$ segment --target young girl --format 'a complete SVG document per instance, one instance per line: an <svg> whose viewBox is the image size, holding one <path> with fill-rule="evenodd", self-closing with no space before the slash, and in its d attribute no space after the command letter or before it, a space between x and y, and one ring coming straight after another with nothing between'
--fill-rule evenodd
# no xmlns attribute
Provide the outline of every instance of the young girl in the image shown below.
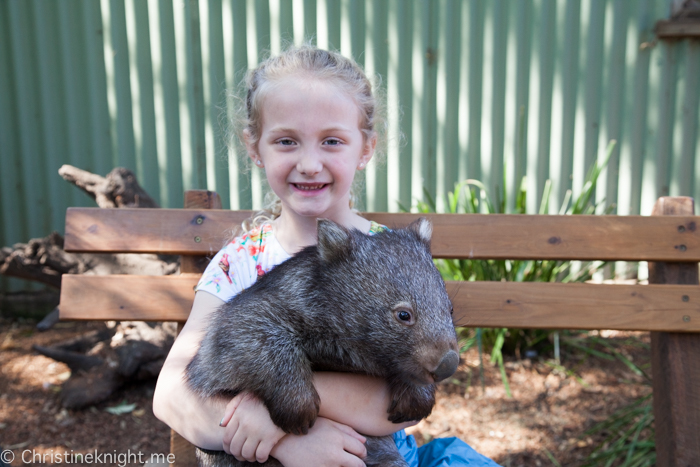
<svg viewBox="0 0 700 467"><path fill-rule="evenodd" d="M461 465L486 466L497 465L457 439L436 440L418 450L412 437L407 437L402 430L411 424L393 424L387 420L388 392L383 380L362 375L324 372L315 374L315 385L321 399L319 419L306 436L287 435L273 424L265 406L251 394L243 393L230 400L203 400L189 390L184 378L185 367L197 351L211 312L254 282L257 278L304 247L316 243L316 220L326 218L371 235L384 228L361 217L352 208L351 187L356 171L364 168L373 156L377 140L377 110L370 82L356 63L337 54L305 46L290 49L281 55L265 61L247 77L246 119L243 137L248 153L254 164L265 171L270 187L278 199L268 215L256 218L247 233L236 238L215 256L200 280L190 316L172 348L159 377L153 403L155 415L195 445L212 450L224 450L240 460L263 462L271 455L287 466L363 466L365 438L357 432L375 436L392 434L401 452L412 467L423 466Z"/></svg>

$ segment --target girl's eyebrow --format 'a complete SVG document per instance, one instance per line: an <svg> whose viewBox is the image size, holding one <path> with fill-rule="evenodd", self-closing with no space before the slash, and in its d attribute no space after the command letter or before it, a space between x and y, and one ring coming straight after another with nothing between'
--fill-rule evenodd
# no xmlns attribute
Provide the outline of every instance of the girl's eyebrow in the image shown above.
<svg viewBox="0 0 700 467"><path fill-rule="evenodd" d="M270 130L270 133L284 133L295 132L296 130L292 128L280 127L276 128L274 128Z"/></svg>
<svg viewBox="0 0 700 467"><path fill-rule="evenodd" d="M330 127L321 129L321 132L325 133L328 132L350 132L353 130L346 127L340 126L334 126ZM295 128L283 127L278 127L270 130L270 133L274 134L279 133L296 133L299 131Z"/></svg>
<svg viewBox="0 0 700 467"><path fill-rule="evenodd" d="M352 129L341 126L337 127L331 127L323 129L322 131L327 132L350 132L353 130Z"/></svg>

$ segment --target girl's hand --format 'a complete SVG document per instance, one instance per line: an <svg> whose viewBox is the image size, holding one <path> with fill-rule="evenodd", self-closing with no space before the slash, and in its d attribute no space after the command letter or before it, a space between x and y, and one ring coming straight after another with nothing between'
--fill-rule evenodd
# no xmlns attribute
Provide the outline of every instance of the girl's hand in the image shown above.
<svg viewBox="0 0 700 467"><path fill-rule="evenodd" d="M225 414L221 421L220 425L225 427L223 439L223 450L232 455L239 461L258 462L262 463L268 460L271 451L277 443L286 433L273 423L267 409L261 401L251 394L247 393L241 393L234 397L226 407Z"/></svg>
<svg viewBox="0 0 700 467"><path fill-rule="evenodd" d="M365 438L350 427L319 416L307 435L294 435L288 434L282 438L272 451L272 456L279 460L285 467L307 467L311 465L321 467L366 467L362 459L366 457Z"/></svg>

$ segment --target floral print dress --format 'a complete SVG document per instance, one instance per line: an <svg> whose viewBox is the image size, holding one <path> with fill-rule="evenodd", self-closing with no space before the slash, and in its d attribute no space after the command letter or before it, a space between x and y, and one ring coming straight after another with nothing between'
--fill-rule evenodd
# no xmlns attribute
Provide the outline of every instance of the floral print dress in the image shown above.
<svg viewBox="0 0 700 467"><path fill-rule="evenodd" d="M249 287L261 276L279 264L291 257L281 246L274 235L272 225L267 223L234 239L214 256L202 276L195 290L208 292L224 301L228 301L234 296ZM368 235L373 235L386 228L372 221Z"/></svg>

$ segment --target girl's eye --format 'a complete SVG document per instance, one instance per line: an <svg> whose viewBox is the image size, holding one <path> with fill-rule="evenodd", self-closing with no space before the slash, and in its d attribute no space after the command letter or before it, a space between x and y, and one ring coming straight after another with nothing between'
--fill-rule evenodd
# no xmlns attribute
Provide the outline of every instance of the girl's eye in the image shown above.
<svg viewBox="0 0 700 467"><path fill-rule="evenodd" d="M293 140L288 138L284 138L277 141L277 143L283 146L290 146L294 144L294 142Z"/></svg>
<svg viewBox="0 0 700 467"><path fill-rule="evenodd" d="M336 146L342 144L342 141L337 139L326 139L323 144L331 146Z"/></svg>

